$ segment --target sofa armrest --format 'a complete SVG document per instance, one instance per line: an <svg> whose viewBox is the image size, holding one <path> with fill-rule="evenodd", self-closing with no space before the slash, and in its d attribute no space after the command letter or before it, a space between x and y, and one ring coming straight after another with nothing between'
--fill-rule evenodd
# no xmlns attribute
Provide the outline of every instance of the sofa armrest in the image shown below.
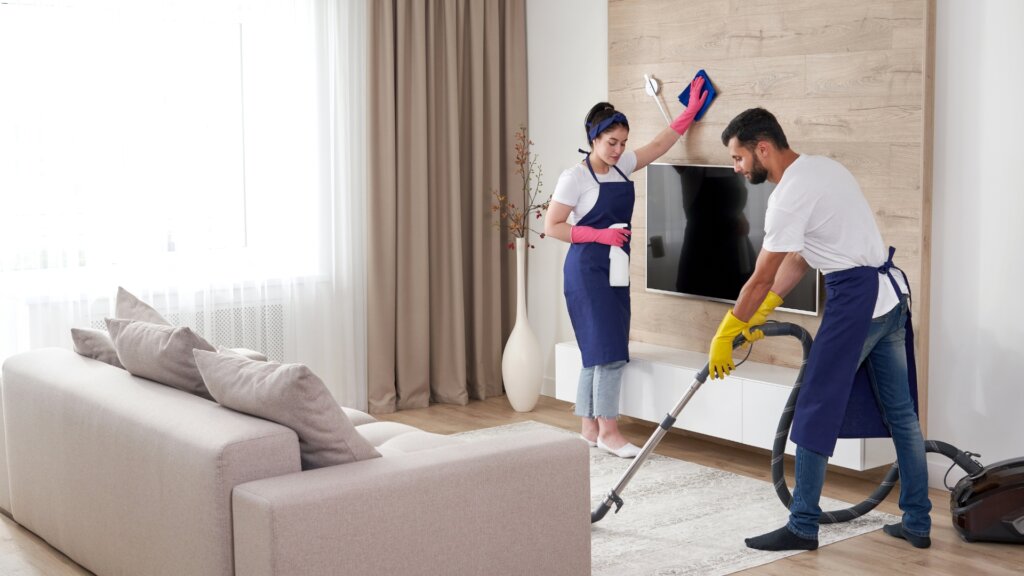
<svg viewBox="0 0 1024 576"><path fill-rule="evenodd" d="M589 457L587 447L578 439L547 430L444 447L269 478L235 486L233 504L236 576L441 574L448 575L555 574L565 576L590 574Z"/></svg>
<svg viewBox="0 0 1024 576"><path fill-rule="evenodd" d="M233 575L231 499L233 487L253 480L301 471L298 439L293 429L236 412L199 397L131 375L126 371L61 348L43 348L9 357L2 366L4 409L11 511L14 520L93 573L107 575Z"/></svg>
<svg viewBox="0 0 1024 576"><path fill-rule="evenodd" d="M5 419L4 416L3 385L2 376L0 376L0 513L9 516L11 515L11 510L10 487L7 460Z"/></svg>

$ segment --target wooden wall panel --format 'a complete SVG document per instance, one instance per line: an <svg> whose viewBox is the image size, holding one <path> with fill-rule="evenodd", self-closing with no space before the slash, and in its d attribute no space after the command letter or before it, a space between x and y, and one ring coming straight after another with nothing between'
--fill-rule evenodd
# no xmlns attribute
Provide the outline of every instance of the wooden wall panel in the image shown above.
<svg viewBox="0 0 1024 576"><path fill-rule="evenodd" d="M643 87L643 74L652 74L662 82L662 99L673 116L683 109L676 98L699 68L706 69L720 94L707 114L664 158L662 162L730 165L730 160L720 140L721 131L735 115L750 107L763 106L776 114L796 152L829 156L845 164L857 178L874 212L884 240L897 248L897 260L910 276L917 318L927 315L927 295L922 280L928 270L926 240L930 229L930 189L925 186L924 174L930 170L930 132L926 113L931 99L928 66L932 55L927 46L935 31L929 15L934 0L689 0L609 0L609 99L631 119L630 146L637 147L649 141L666 123ZM633 312L632 339L701 351L705 350L728 305L653 293L645 291L645 258L634 257L631 271ZM796 367L801 355L797 343L777 340L759 342L751 358L759 361ZM646 245L646 173L636 173L638 197L634 218L634 246ZM796 322L816 332L819 318L781 312L777 319Z"/></svg>

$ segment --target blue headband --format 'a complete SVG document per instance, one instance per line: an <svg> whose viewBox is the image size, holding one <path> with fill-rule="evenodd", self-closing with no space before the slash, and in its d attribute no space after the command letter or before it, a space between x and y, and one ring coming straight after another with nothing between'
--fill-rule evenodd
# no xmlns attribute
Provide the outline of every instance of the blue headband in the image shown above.
<svg viewBox="0 0 1024 576"><path fill-rule="evenodd" d="M629 125L626 116L620 112L615 112L614 114L598 123L596 126L587 125L588 129L588 137L591 142L612 125L616 123L621 123L628 129Z"/></svg>

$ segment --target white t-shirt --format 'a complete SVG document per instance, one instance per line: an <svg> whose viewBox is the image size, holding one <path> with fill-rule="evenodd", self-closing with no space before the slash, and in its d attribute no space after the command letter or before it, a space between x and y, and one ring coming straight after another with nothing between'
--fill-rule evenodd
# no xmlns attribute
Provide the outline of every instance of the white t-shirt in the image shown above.
<svg viewBox="0 0 1024 576"><path fill-rule="evenodd" d="M599 195L599 185L591 174L590 170L585 162L581 162L562 172L552 194L551 200L573 207L569 220L570 224L578 222L595 206ZM637 162L636 153L629 149L621 155L617 164L619 171L628 176L635 170ZM606 174L595 173L597 178L601 182L621 182L624 178L611 166Z"/></svg>
<svg viewBox="0 0 1024 576"><path fill-rule="evenodd" d="M765 225L764 249L771 252L799 252L809 265L826 274L862 266L880 267L887 260L888 252L883 242L872 211L854 177L842 164L823 156L800 155L785 171L782 178L769 197ZM898 304L898 298L886 274L879 273L879 294L872 317L884 315ZM908 292L901 273L892 271L902 292Z"/></svg>

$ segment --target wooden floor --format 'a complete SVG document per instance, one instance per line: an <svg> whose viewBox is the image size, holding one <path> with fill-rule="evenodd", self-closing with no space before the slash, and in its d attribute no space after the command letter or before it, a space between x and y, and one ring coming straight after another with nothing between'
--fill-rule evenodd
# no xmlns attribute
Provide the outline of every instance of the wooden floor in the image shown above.
<svg viewBox="0 0 1024 576"><path fill-rule="evenodd" d="M948 492L932 489L933 513L932 547L927 550L915 549L905 542L889 537L878 531L742 572L746 574L796 576L811 574L846 575L872 574L958 576L965 574L1024 575L1024 545L969 544L961 540L951 525L948 507ZM575 430L579 421L571 413L571 404L542 396L536 409L529 413L515 413L503 396L465 406L439 405L380 416L379 419L403 422L428 431L447 434L529 420ZM0 576L58 576L91 574L6 517L0 514ZM665 455L769 481L769 454L764 451L674 431L666 436L656 451ZM883 471L856 475L831 471L823 494L849 502L860 501L874 489ZM640 444L653 432L654 424L623 418L621 429L635 443ZM899 514L895 491L879 508L885 512Z"/></svg>
<svg viewBox="0 0 1024 576"><path fill-rule="evenodd" d="M864 575L868 574L949 576L971 574L1024 576L1024 546L1016 545L966 543L960 539L951 524L948 491L932 489L933 515L932 548L925 550L915 549L907 543L877 531L745 571L739 574L794 576L813 574L844 575ZM580 423L572 413L572 404L542 396L536 409L529 413L515 413L503 396L465 406L437 405L424 409L403 411L377 418L403 422L428 431L446 434L528 420L532 420L576 431ZM666 435L655 451L660 454L768 481L770 477L770 454L766 451L673 431ZM829 471L824 492L826 496L850 502L860 502L875 488L886 469L858 475ZM654 424L623 417L620 428L636 444L642 444L654 431ZM899 515L897 489L879 506L879 510ZM792 474L787 474L789 485L793 486ZM625 495L628 506L628 486Z"/></svg>

